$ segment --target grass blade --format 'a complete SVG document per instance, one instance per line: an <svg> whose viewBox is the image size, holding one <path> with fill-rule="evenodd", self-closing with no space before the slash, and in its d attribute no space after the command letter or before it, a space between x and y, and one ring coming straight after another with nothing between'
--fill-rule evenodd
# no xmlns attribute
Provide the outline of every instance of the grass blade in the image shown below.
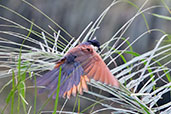
<svg viewBox="0 0 171 114"><path fill-rule="evenodd" d="M157 14L153 13L152 14L153 16L163 19L171 21L171 17L162 15Z"/></svg>
<svg viewBox="0 0 171 114"><path fill-rule="evenodd" d="M35 85L35 91L34 104L34 110L33 114L36 114L36 103L37 99L36 101L37 97L37 85L36 87ZM36 85L36 76L33 74L34 78L35 84Z"/></svg>
<svg viewBox="0 0 171 114"><path fill-rule="evenodd" d="M61 73L62 67L60 65L59 73L58 84L56 94L56 98L54 108L53 114L56 114L58 104L59 98L60 85L61 77Z"/></svg>

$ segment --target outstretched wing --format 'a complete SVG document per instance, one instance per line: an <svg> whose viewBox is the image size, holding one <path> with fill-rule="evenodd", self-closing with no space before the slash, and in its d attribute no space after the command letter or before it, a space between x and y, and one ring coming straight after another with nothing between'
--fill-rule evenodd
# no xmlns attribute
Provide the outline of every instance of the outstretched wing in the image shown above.
<svg viewBox="0 0 171 114"><path fill-rule="evenodd" d="M113 76L109 69L104 62L98 53L95 52L97 51L94 51L92 47L88 45L87 45L81 48L83 53L84 52L87 53L83 56L80 56L76 58L76 61L79 61L81 64L84 70L84 74L86 74L89 78L93 78L94 80L99 81L103 83L107 83L106 84L114 86L119 87L119 83L117 79Z"/></svg>
<svg viewBox="0 0 171 114"><path fill-rule="evenodd" d="M79 67L81 63L73 61L72 63L68 63L66 60L63 62L59 62L56 67L52 70L48 72L42 77L38 78L37 81L36 85L39 86L43 86L46 88L44 89L40 89L39 92L41 92L47 89L51 91L50 92L49 96L53 95L54 100L56 96L56 92L55 92L57 89L59 74L59 70L60 66L62 67L61 74L60 88L59 97L65 97L66 94L68 98L69 98L72 93L75 97L78 88L77 87L79 84L83 79L81 76L82 76L84 72L82 67ZM87 86L84 86L84 89L87 89ZM68 92L72 89L73 91L72 92ZM77 88L75 89L72 88Z"/></svg>
<svg viewBox="0 0 171 114"><path fill-rule="evenodd" d="M76 88L75 90L76 87L78 91L81 95L82 93L82 89L88 90L86 82L89 81L89 78L93 78L94 80L99 81L106 84L114 86L119 87L119 83L117 79L113 76L109 69L106 65L102 59L94 50L90 45L82 45L80 46L79 46L75 49L70 51L69 54L75 54L76 58L75 56L74 62L75 61L80 63L80 66L78 67L82 67L84 71L84 76L81 76L81 79L77 87L74 86L74 87L69 90L69 91L64 93L64 97L66 93L67 95L67 96L74 92L75 92Z"/></svg>
<svg viewBox="0 0 171 114"><path fill-rule="evenodd" d="M117 80L110 72L110 71L106 65L103 61L101 57L96 53L90 45L79 45L68 52L66 56L64 58L57 62L57 64L54 69L48 72L42 77L38 78L37 81L37 86L44 86L47 88L43 89L40 89L39 92L46 90L45 89L49 89L51 91L50 92L49 96L53 94L53 98L57 97L56 96L56 92L58 83L59 71L60 65L62 68L61 75L60 90L59 94L60 98L61 96L70 98L71 94L73 94L75 96L78 91L81 95L83 93L83 89L84 90L88 91L87 83L85 82L89 81L89 78L92 78L103 83L114 86L119 87L119 84Z"/></svg>
<svg viewBox="0 0 171 114"><path fill-rule="evenodd" d="M41 77L38 78L36 84L38 86L43 86L46 88L39 89L39 93L40 93L47 89L51 91L50 92L49 96L53 95L54 100L56 96L57 84L58 86L59 71L60 67L62 67L61 74L60 89L59 93L59 97L63 97L68 96L66 97L70 98L71 94L75 96L78 91L81 95L83 93L83 89L87 91L88 91L88 88L86 82L89 81L88 77L83 75L84 73L84 71L79 61L75 61L76 56L79 56L77 52L79 51L79 48L75 48L71 51L73 52L70 52L62 59L58 61L54 69L48 72Z"/></svg>

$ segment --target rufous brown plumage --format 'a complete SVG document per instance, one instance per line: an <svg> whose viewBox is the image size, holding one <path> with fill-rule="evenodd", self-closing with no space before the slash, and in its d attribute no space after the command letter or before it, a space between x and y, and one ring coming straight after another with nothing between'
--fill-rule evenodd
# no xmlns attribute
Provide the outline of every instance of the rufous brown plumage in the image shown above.
<svg viewBox="0 0 171 114"><path fill-rule="evenodd" d="M71 94L75 97L77 93L82 94L83 94L83 90L88 91L87 81L88 82L89 82L91 78L95 80L112 86L119 87L119 83L117 79L113 76L109 69L98 53L94 50L94 46L95 47L99 48L100 45L98 41L94 40L90 40L87 42L85 42L77 46L69 51L62 59L58 61L54 69L48 72L41 77L40 76L37 80L37 86L45 86L47 90L48 88L50 91L49 97L51 95L56 91L58 83L59 68L61 67L61 77L60 88L59 97L63 97L67 96L67 98L70 98ZM44 91L44 89L40 89L39 92ZM55 99L56 96L54 93L53 98Z"/></svg>

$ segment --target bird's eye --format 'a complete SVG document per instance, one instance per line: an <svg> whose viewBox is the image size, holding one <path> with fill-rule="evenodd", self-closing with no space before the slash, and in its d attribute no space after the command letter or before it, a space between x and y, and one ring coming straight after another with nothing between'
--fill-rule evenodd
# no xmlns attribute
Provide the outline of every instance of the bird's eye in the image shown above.
<svg viewBox="0 0 171 114"><path fill-rule="evenodd" d="M88 49L87 47L87 51L90 51L89 47Z"/></svg>

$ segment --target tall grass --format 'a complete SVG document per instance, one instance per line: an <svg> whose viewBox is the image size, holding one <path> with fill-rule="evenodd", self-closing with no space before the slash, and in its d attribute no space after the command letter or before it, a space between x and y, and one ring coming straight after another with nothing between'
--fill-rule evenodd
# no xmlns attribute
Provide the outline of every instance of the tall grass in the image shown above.
<svg viewBox="0 0 171 114"><path fill-rule="evenodd" d="M4 34L16 37L23 40L21 44L10 39L6 39L5 37L0 38L0 43L11 45L0 45L0 54L4 59L0 60L3 66L9 68L4 71L0 71L0 79L10 77L9 82L4 85L0 90L0 94L4 93L4 89L10 85L13 85L6 99L6 105L0 108L1 113L5 113L5 112L9 106L12 114L16 113L20 114L21 113L29 114L30 113L39 114L43 112L46 113L78 113L76 112L85 113L93 113L91 114L99 113L103 111L110 111L114 113L128 113L137 114L141 113L145 114L166 113L170 110L171 105L171 101L158 107L157 103L163 96L163 95L171 91L171 79L170 75L171 69L167 67L171 61L170 57L171 45L170 43L163 45L161 45L168 36L164 31L157 29L150 29L144 15L143 17L148 30L137 37L133 42L129 42L129 38L124 38L124 34L138 15L143 15L143 13L160 6L152 6L144 9L149 0L147 0L139 7L127 0L127 2L138 9L137 13L120 28L110 39L110 40L101 45L102 50L100 53L104 61L105 60L111 60L107 64L108 66L112 64L116 66L115 60L120 59L125 63L121 65L111 69L111 71L118 79L121 85L120 89L106 85L96 81L92 80L88 85L93 88L100 90L99 93L92 91L84 92L93 97L90 97L77 94L77 96L72 110L66 111L68 100L67 98L60 109L58 105L60 100L58 97L60 87L60 78L58 81L58 88L56 92L56 98L53 110L49 111L43 110L52 99L50 97L46 99L42 105L38 107L37 89L41 87L26 86L25 82L32 78L33 78L36 85L36 77L42 75L42 72L53 69L56 61L62 57L70 49L76 46L82 38L82 42L94 38L94 34L98 28L111 7L113 7L122 1L113 1L100 15L95 22L90 22L77 39L74 38L58 24L45 14L27 1L23 0L23 2L39 12L57 26L60 30L56 31L50 26L48 27L55 33L52 35L35 23L34 23L15 11L5 6L0 5L1 8L4 8L30 23L30 28L24 27L21 23L17 23L13 20L0 16L1 19L13 25L9 25L1 24L0 26L6 28L15 28L27 31L28 35L11 31L0 31L0 34ZM141 55L133 51L132 45L134 45L141 38L150 32L157 32L164 33L153 49ZM35 95L33 104L26 99L27 92L25 91L29 88L34 89ZM92 104L83 109L81 108L82 100L90 101ZM62 31L71 38L68 42L59 32ZM151 14L157 17L165 19L170 19L170 18L161 16L156 14ZM36 45L36 48L25 43L26 41ZM131 60L127 60L124 55L131 55ZM31 29L35 27L42 31L41 33ZM15 98L17 95L17 106L14 106ZM30 34L37 36L37 39L33 39ZM123 42L119 46L115 47L119 41ZM157 85L157 83L162 81L164 85ZM120 49L123 45L127 45L125 49ZM112 97L108 97L105 93L112 95ZM67 41L67 45L60 41ZM114 41L116 42L112 45L108 45ZM115 58L112 54L116 54ZM18 107L16 111L14 107ZM100 106L102 108L95 108ZM42 41L38 40L42 38ZM105 53L104 50L108 50ZM51 43L52 47L49 46Z"/></svg>

